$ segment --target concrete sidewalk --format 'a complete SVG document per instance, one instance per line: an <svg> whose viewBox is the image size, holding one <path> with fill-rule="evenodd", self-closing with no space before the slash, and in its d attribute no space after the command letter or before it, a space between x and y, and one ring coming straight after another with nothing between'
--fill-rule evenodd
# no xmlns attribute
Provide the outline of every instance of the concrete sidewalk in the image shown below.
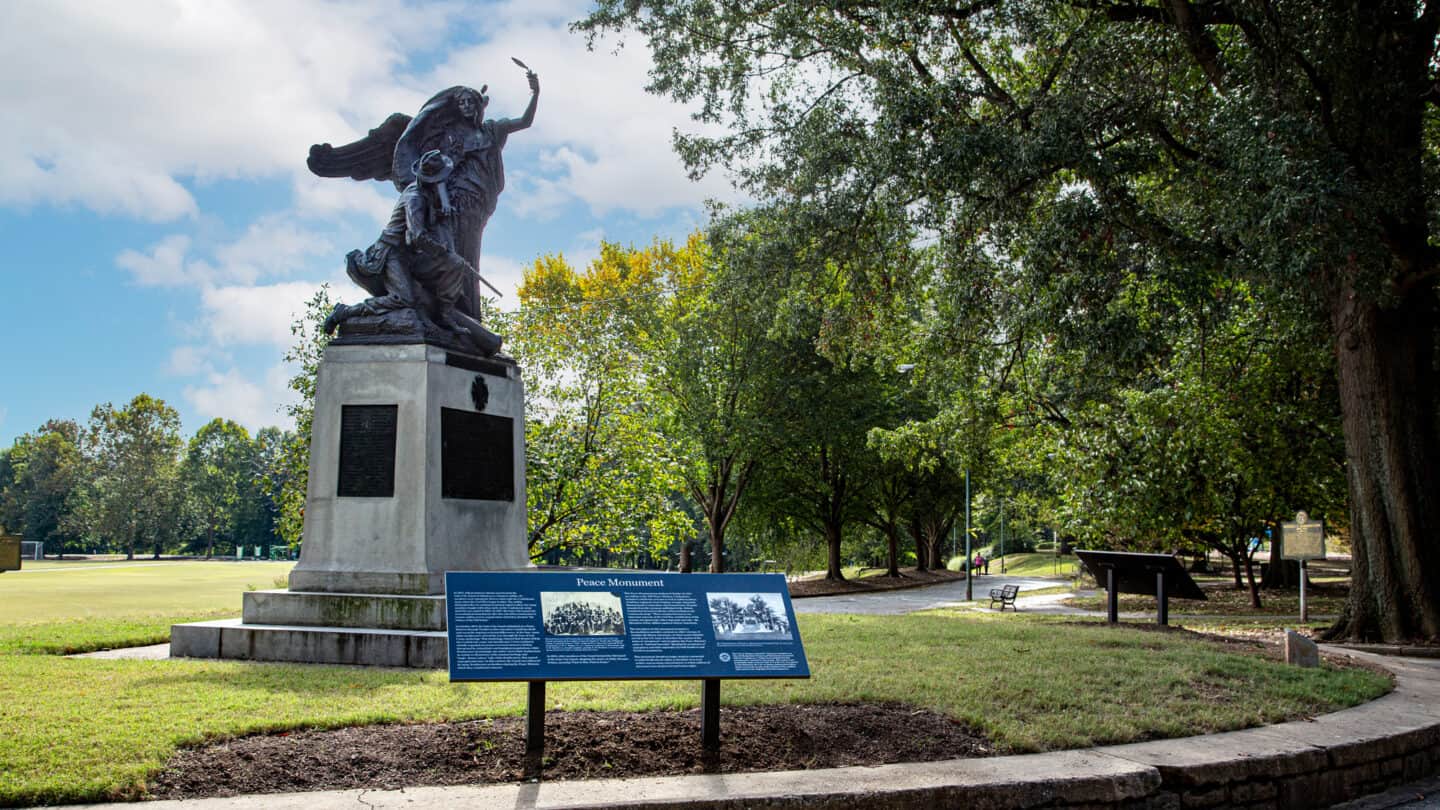
<svg viewBox="0 0 1440 810"><path fill-rule="evenodd" d="M1380 657L1336 648L1329 650L1376 663L1396 673L1397 689L1378 700L1318 718L1214 735L1030 755L804 771L424 788L387 791L354 790L144 803L151 810L348 810L355 808L435 809L461 806L558 810L642 808L821 808L1236 807L1315 808L1351 801L1433 776L1440 768L1440 661ZM134 808L131 803L87 807Z"/></svg>

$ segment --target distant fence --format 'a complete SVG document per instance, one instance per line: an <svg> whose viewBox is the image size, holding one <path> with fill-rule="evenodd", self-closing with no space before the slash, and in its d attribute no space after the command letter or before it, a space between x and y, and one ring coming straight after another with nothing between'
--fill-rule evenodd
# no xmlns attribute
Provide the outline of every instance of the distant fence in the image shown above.
<svg viewBox="0 0 1440 810"><path fill-rule="evenodd" d="M43 542L37 541L21 541L21 555L22 559L37 560L43 559L43 550L44 546Z"/></svg>

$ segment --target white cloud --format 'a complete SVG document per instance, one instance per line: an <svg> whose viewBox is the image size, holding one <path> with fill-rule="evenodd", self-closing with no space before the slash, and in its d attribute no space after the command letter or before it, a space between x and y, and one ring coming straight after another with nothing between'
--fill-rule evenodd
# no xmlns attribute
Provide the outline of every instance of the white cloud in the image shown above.
<svg viewBox="0 0 1440 810"><path fill-rule="evenodd" d="M176 286L194 282L187 269L186 258L191 242L189 235L174 234L164 238L150 247L148 253L142 253L128 248L116 257L116 264L130 271L134 280L143 286Z"/></svg>
<svg viewBox="0 0 1440 810"><path fill-rule="evenodd" d="M400 0L363 0L342 5L314 0L155 0L145 3L95 3L84 0L58 0L47 4L0 3L0 47L7 75L26 78L7 82L0 120L0 205L66 204L158 222L198 215L193 187L215 179L293 176L298 212L309 216L359 211L383 217L386 197L378 185L316 180L301 167L310 145L317 141L348 143L398 110L412 115L428 95L449 84L491 85L493 116L518 116L529 98L523 74L509 59L520 56L543 76L536 126L516 135L509 150L545 156L546 169L517 175L508 196L517 211L538 216L573 197L599 215L622 209L650 217L670 207L696 205L706 197L735 198L723 177L691 183L670 148L671 130L695 128L684 108L644 92L650 58L645 48L586 50L583 37L570 34L566 24L588 8L578 0L512 0L476 7L450 3L415 7ZM422 76L408 71L410 53L443 52L453 27L471 21L484 41L455 51Z"/></svg>
<svg viewBox="0 0 1440 810"><path fill-rule="evenodd" d="M192 376L212 370L210 358L211 351L208 347L193 345L183 345L175 348L171 351L166 368L167 373L177 376Z"/></svg>
<svg viewBox="0 0 1440 810"><path fill-rule="evenodd" d="M455 8L435 7L418 14L398 0L371 0L341 6L316 0L159 0L143 3L96 3L85 0L60 0L51 3L0 3L0 53L5 54L5 104L0 107L0 149L8 158L0 167L0 203L76 203L103 213L122 213L147 220L167 220L195 214L195 200L178 180L263 176L292 170L318 135L341 140L362 133L380 111L375 102L395 96L396 75L411 48L433 47L441 40Z"/></svg>
<svg viewBox="0 0 1440 810"><path fill-rule="evenodd" d="M345 182L334 178L321 178L307 172L296 174L292 182L295 215L313 219L329 220L344 214L363 214L373 221L377 233L390 216L395 200L392 184Z"/></svg>
<svg viewBox="0 0 1440 810"><path fill-rule="evenodd" d="M183 391L183 397L205 423L214 418L224 418L234 420L253 432L265 426L278 425L290 427L291 420L283 412L283 407L294 400L295 394L287 388L287 383L292 371L281 363L270 368L259 378L246 375L233 368L220 372L209 372L203 384L188 386Z"/></svg>
<svg viewBox="0 0 1440 810"><path fill-rule="evenodd" d="M531 266L500 255L483 255L481 261L481 274L488 281L504 293L495 303L498 308L504 310L513 310L518 304L518 288L523 279L523 272ZM482 286L482 295L493 296L492 292Z"/></svg>
<svg viewBox="0 0 1440 810"><path fill-rule="evenodd" d="M265 344L287 348L293 340L289 326L304 309L305 302L313 296L321 285L311 282L288 282L263 286L235 286L207 288L201 294L202 313L200 320L208 328L211 344L220 347L253 344Z"/></svg>
<svg viewBox="0 0 1440 810"><path fill-rule="evenodd" d="M288 212L262 216L251 223L238 238L210 246L208 258L192 256L193 239L185 234L173 234L165 237L144 252L127 249L116 257L116 265L131 272L133 281L143 286L191 286L202 287L229 284L253 284L267 277L291 276L310 268L312 260L337 254L337 248L323 231L302 227Z"/></svg>

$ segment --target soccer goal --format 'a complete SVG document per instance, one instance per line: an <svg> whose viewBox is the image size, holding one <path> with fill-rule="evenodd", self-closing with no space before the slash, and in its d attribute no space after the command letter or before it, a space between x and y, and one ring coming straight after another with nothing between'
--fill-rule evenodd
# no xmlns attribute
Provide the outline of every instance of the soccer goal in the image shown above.
<svg viewBox="0 0 1440 810"><path fill-rule="evenodd" d="M43 542L37 541L21 541L21 555L22 559L37 560L43 559Z"/></svg>

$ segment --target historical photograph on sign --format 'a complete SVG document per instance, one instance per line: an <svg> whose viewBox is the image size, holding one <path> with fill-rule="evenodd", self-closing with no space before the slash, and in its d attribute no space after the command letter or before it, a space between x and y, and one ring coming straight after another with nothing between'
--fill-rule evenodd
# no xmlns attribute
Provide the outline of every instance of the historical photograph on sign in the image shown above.
<svg viewBox="0 0 1440 810"><path fill-rule="evenodd" d="M626 635L620 598L612 593L602 592L540 592L545 633L551 636L615 636Z"/></svg>
<svg viewBox="0 0 1440 810"><path fill-rule="evenodd" d="M707 598L712 624L718 640L731 641L748 640L787 641L792 639L790 618L787 613L781 593L708 593Z"/></svg>

